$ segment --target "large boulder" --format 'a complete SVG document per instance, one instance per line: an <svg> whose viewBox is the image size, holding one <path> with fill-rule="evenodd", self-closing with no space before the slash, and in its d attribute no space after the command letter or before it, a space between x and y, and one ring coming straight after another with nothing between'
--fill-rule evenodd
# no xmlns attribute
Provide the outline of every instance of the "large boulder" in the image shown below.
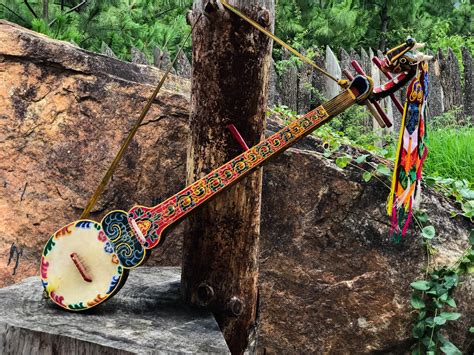
<svg viewBox="0 0 474 355"><path fill-rule="evenodd" d="M394 244L389 237L390 221L385 212L388 188L377 179L365 184L362 178L362 171L355 167L347 167L343 170L317 152L318 141L308 137L300 149L291 149L265 168L261 232L262 236L260 267L260 349L271 352L280 352L284 349L292 353L404 353L412 344L411 321L415 318L409 303L411 293L410 283L421 276L426 264L426 250L413 228L402 243ZM438 251L432 265L453 264L465 248L470 226L466 220L450 218L450 211L455 208L449 200L427 189L422 206L429 211L430 219L438 233L433 245ZM453 342L466 350L472 340L467 331L474 321L474 281L471 277L462 286L456 296L462 317L450 330Z"/></svg>
<svg viewBox="0 0 474 355"><path fill-rule="evenodd" d="M259 336L257 347L258 351L301 353L339 353L404 352L411 344L411 323L415 316L409 307L410 283L422 275L426 264L425 248L413 229L401 244L393 244L388 236L390 222L384 211L388 188L376 178L366 184L358 167L341 168L321 155L320 141L308 136L304 141L265 166L261 230ZM0 22L0 70L3 80L0 90L0 190L0 253L7 256L12 245L23 251L14 275L15 261L0 264L0 284L8 285L37 273L41 248L52 232L78 217L162 73L150 67L128 63L82 50L64 42L54 41L6 22ZM173 76L157 100L92 215L95 220L111 209L128 209L135 203L153 205L178 191L184 184L188 124L189 82ZM456 208L452 202L427 188L423 203L438 234L432 244L439 250L432 261L433 265L445 265L455 262L466 246L470 223L460 217L450 218L450 211ZM471 277L458 288L456 298L463 317L447 330L451 340L468 353L471 340L468 335L468 326L474 324L473 281ZM147 265L180 265L182 229L178 226L162 247L154 252ZM280 122L269 120L269 131L279 129ZM346 146L354 154L361 154Z"/></svg>
<svg viewBox="0 0 474 355"><path fill-rule="evenodd" d="M15 260L0 263L0 286L10 284L37 273L39 259L44 242L55 230L79 217L88 200L92 194L163 73L152 67L136 65L79 49L67 43L54 40L3 21L0 24L0 73L2 80L0 87L0 189L0 255L8 255L13 242L22 253L14 276ZM189 82L174 76L169 78L128 150L108 187L91 214L91 218L100 219L107 211L118 208L127 209L136 203L153 205L169 194L177 191L184 186L189 89ZM154 259L169 264L180 264L180 256L173 252L166 253L163 261L158 251ZM166 248L171 248L174 240L169 238Z"/></svg>

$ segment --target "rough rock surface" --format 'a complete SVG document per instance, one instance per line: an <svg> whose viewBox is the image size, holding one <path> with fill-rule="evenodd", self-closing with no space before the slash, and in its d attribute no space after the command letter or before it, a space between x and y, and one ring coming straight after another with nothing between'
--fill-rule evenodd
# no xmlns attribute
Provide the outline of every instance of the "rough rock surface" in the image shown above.
<svg viewBox="0 0 474 355"><path fill-rule="evenodd" d="M411 334L410 321L412 317L409 304L410 290L409 284L418 277L426 262L422 244L412 232L401 245L394 245L388 238L389 221L384 212L387 189L377 181L365 184L356 168L341 170L311 150L291 149L266 168L264 182L260 276L261 322L259 347L271 352L285 349L295 353L369 353L375 351L399 353L409 348ZM454 222L449 219L450 203L434 194L427 193L424 206L428 208L439 235L435 245L439 250L436 263L452 263L460 254L467 238L467 226L461 221ZM474 283L471 278L458 298L464 318L451 333L456 344L468 346L467 329L474 320L472 298Z"/></svg>
<svg viewBox="0 0 474 355"><path fill-rule="evenodd" d="M133 64L81 50L64 42L54 41L6 22L0 22L0 76L2 80L0 87L0 253L2 257L0 267L0 286L7 285L37 273L39 257L44 243L50 234L79 216L112 160L161 76L162 72L151 67ZM106 212L117 208L128 209L136 203L151 205L184 187L187 127L189 82L175 77L170 77L124 157L120 166L90 218L100 219ZM164 252L167 256L163 263L176 265L180 263L180 256L173 252L166 253L167 247L172 249L176 239L171 236L163 249L154 253L154 260L159 261ZM12 242L23 252L14 276L15 259L6 266Z"/></svg>
<svg viewBox="0 0 474 355"><path fill-rule="evenodd" d="M275 66L275 62L272 57L270 67L269 81L269 85L268 102L267 101L268 107L274 108L273 107L278 105L280 101L279 96L277 89L277 85L278 77Z"/></svg>
<svg viewBox="0 0 474 355"><path fill-rule="evenodd" d="M212 314L208 311L193 309L182 302L180 294L180 267L156 268L145 267L132 271L125 285L116 296L101 306L86 313L65 312L48 300L43 299L38 277L31 277L17 284L0 290L2 305L0 309L0 354L120 354L197 353L229 353L223 336Z"/></svg>
<svg viewBox="0 0 474 355"><path fill-rule="evenodd" d="M320 72L316 70L313 70L313 74L311 80L312 87L314 88L311 99L312 103L311 107L315 107L321 104L325 96L326 77ZM325 55L317 48L313 48L315 55L313 61L321 68L325 68Z"/></svg>
<svg viewBox="0 0 474 355"><path fill-rule="evenodd" d="M320 142L308 136L302 143L265 166L261 231L260 318L258 350L285 353L359 353L382 352L402 353L410 344L412 314L409 306L410 282L421 275L426 262L424 247L412 232L401 245L393 245L388 239L389 221L383 210L388 190L377 179L364 183L359 169L347 167L344 171L318 153ZM161 72L145 66L126 63L77 49L61 42L53 41L5 23L0 23L1 56L0 73L5 79L0 89L0 162L0 280L5 286L37 273L39 256L44 242L55 229L77 218L120 143L158 79ZM94 219L114 208L128 209L135 203L151 205L176 192L184 184L188 107L186 82L173 78L155 105L98 206ZM426 208L437 231L434 246L439 250L433 261L438 265L453 263L465 247L470 224L460 217L451 219L448 212L456 207L444 198L427 189L422 207ZM473 282L472 277L460 287L456 296L462 317L449 330L450 339L467 353L472 352L473 339L467 335L468 326L474 324ZM182 233L178 227L162 247L154 252L147 265L180 265ZM12 242L23 249L16 275L11 276L14 260L7 268L8 254ZM269 120L269 130L278 129L278 123Z"/></svg>

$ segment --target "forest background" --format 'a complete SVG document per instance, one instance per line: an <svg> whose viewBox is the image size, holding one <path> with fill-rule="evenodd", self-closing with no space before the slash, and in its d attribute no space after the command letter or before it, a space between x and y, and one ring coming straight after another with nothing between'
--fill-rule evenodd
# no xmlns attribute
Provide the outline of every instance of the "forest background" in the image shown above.
<svg viewBox="0 0 474 355"><path fill-rule="evenodd" d="M427 49L432 51L452 49L462 67L462 47L466 48L472 57L474 51L473 20L474 5L468 0L442 0L436 1L414 0L276 0L276 34L289 44L310 56L330 46L333 50L371 48L374 52L395 46L410 36L427 44ZM192 0L0 0L0 17L53 38L71 42L82 48L100 53L106 44L120 60L131 60L131 48L138 48L152 64L156 47L173 56L190 29L185 16L192 5ZM474 222L474 136L473 117L464 117L462 108L455 108L437 117L428 117L429 141L429 155L425 163L424 182L457 201L459 209L452 212L452 216L460 214ZM338 117L329 125L323 127L315 133L329 146L323 156L333 159L342 168L352 163L364 163L369 155L349 156L338 148L344 143L364 148L393 161L398 131L382 138L367 126L367 113L361 107L354 107ZM422 344L426 332L430 333L430 345L420 345L432 350L433 335L446 321L459 318L459 313L445 313L447 318L427 316L418 291L426 291L427 280L412 282L414 292L411 302L413 308L420 311L420 317L413 329L413 336ZM435 285L448 278L456 278L471 267L474 260L474 253L470 246L456 270L435 270L425 276ZM432 249L430 242L436 234L433 226L427 224L428 218L425 210L415 211L415 217L429 254ZM380 164L362 173L366 182L378 175L390 175L391 165ZM288 121L296 114L287 107L269 107L269 114L279 115ZM277 71L287 62L281 50L276 45L272 53ZM439 309L441 296L435 293L426 309ZM460 353L450 342L446 353ZM185 46L186 57L191 58L191 42ZM445 297L444 302L451 306L454 301ZM470 238L470 244L474 246L474 231ZM374 144L378 140L385 144ZM469 329L474 333L474 326Z"/></svg>
<svg viewBox="0 0 474 355"><path fill-rule="evenodd" d="M442 0L438 1L410 0L276 0L276 34L291 45L299 49L322 48L329 44L333 49L368 47L382 50L404 41L408 34L420 42L426 42L431 49L451 47L460 58L460 47L465 46L472 52L474 47L472 14L474 7L469 0ZM137 47L151 59L155 46L174 54L180 41L191 30L186 21L186 13L192 6L192 0L59 0L55 1L37 0L2 0L0 7L0 17L55 38L72 42L85 49L99 52L104 41L120 59L129 60L131 47ZM189 57L191 48L189 42L185 50ZM274 56L279 59L278 49Z"/></svg>
<svg viewBox="0 0 474 355"><path fill-rule="evenodd" d="M382 51L404 41L410 35L420 42L426 42L428 50L452 48L462 66L461 47L467 48L472 55L474 51L473 26L473 16L474 7L469 0L445 0L437 1L415 0L276 0L276 34L291 45L310 56L316 51L323 51L328 44L333 49L369 48ZM112 0L108 1L92 0L3 0L0 4L0 17L45 34L50 37L71 42L82 48L100 53L105 43L121 60L130 60L133 46L142 51L152 63L155 47L174 56L179 45L191 28L186 21L186 13L192 6L192 0ZM465 181L459 187L471 189L474 179L474 158L472 117L462 117L460 108L431 119L430 146L430 158L426 163L426 171L436 178L442 177L455 179L447 181L453 186L455 181ZM344 136L356 145L361 145L380 154L375 147L372 129L366 127L364 115L352 109L348 114L331 125L332 129L321 132L327 138ZM285 65L281 50L275 46L273 54L277 70ZM394 150L392 145L391 149L383 149L381 154L390 159ZM185 46L186 57L191 58L191 42ZM386 137L387 148L395 137ZM291 111L283 109L279 111L291 115Z"/></svg>

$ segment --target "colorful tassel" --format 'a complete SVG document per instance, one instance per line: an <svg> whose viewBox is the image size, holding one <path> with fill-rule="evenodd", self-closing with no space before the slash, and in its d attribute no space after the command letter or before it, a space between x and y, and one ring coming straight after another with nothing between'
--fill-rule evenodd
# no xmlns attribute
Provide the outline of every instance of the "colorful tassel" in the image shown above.
<svg viewBox="0 0 474 355"><path fill-rule="evenodd" d="M418 65L418 71L416 76L409 84L407 90L407 96L401 124L394 170L392 179L391 190L388 201L387 208L388 215L392 217L392 226L390 232L395 242L400 242L405 235L408 227L412 218L412 209L417 206L421 195L421 182L423 163L427 154L426 105L426 101L428 93L428 66L427 62L423 62Z"/></svg>

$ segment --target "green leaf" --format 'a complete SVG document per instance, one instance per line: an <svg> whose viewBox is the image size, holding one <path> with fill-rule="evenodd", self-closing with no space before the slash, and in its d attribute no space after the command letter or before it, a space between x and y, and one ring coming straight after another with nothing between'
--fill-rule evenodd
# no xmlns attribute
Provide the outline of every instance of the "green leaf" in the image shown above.
<svg viewBox="0 0 474 355"><path fill-rule="evenodd" d="M448 340L441 334L440 335L439 332L437 337L442 346L440 349L443 353L451 355L460 355L462 354L458 348Z"/></svg>
<svg viewBox="0 0 474 355"><path fill-rule="evenodd" d="M463 188L459 191L462 196L463 197L468 200L474 200L474 190L472 190L467 188Z"/></svg>
<svg viewBox="0 0 474 355"><path fill-rule="evenodd" d="M472 229L469 236L469 240L470 244L474 246L474 229Z"/></svg>
<svg viewBox="0 0 474 355"><path fill-rule="evenodd" d="M341 168L345 168L348 164L350 162L351 158L347 156L342 156L344 157L340 157L336 158L336 165Z"/></svg>
<svg viewBox="0 0 474 355"><path fill-rule="evenodd" d="M441 312L440 317L441 317L446 320L456 320L460 318L461 317L461 313L453 312Z"/></svg>
<svg viewBox="0 0 474 355"><path fill-rule="evenodd" d="M436 295L441 296L447 293L448 291L448 289L447 288L442 286L443 285L436 284L435 289L436 291Z"/></svg>
<svg viewBox="0 0 474 355"><path fill-rule="evenodd" d="M468 202L463 203L461 207L464 213L467 214L472 214L473 211L474 213L474 201L472 200L466 201Z"/></svg>
<svg viewBox="0 0 474 355"><path fill-rule="evenodd" d="M432 284L428 281L424 280L418 280L416 281L411 283L410 286L414 289L422 291L426 291L430 289L431 285Z"/></svg>
<svg viewBox="0 0 474 355"><path fill-rule="evenodd" d="M442 325L446 323L446 319L440 316L436 316L438 317L434 317L434 323L438 325Z"/></svg>
<svg viewBox="0 0 474 355"><path fill-rule="evenodd" d="M384 175L389 176L391 175L391 171L386 165L382 164L378 164L377 168L376 169L378 172Z"/></svg>
<svg viewBox="0 0 474 355"><path fill-rule="evenodd" d="M451 178L444 178L446 179L441 179L437 181L441 184L447 185L451 185L455 180Z"/></svg>
<svg viewBox="0 0 474 355"><path fill-rule="evenodd" d="M356 163L360 164L364 162L366 162L367 158L367 157L371 156L369 154L365 154L363 155L362 155L356 158Z"/></svg>
<svg viewBox="0 0 474 355"><path fill-rule="evenodd" d="M455 345L450 342L446 340L446 341L440 349L442 352L448 355L462 355L462 353Z"/></svg>
<svg viewBox="0 0 474 355"><path fill-rule="evenodd" d="M435 184L436 183L436 179L430 176L425 177L427 178L423 178L423 179L425 182L427 186L433 187Z"/></svg>
<svg viewBox="0 0 474 355"><path fill-rule="evenodd" d="M412 332L413 337L417 339L421 339L423 337L425 330L426 326L424 321L420 321L413 327Z"/></svg>
<svg viewBox="0 0 474 355"><path fill-rule="evenodd" d="M453 298L449 298L446 300L446 304L447 304L451 307L456 308L457 306L455 300Z"/></svg>
<svg viewBox="0 0 474 355"><path fill-rule="evenodd" d="M364 181L367 182L369 182L371 179L373 175L372 174L372 173L365 171L367 172L364 172L362 176Z"/></svg>
<svg viewBox="0 0 474 355"><path fill-rule="evenodd" d="M435 342L428 336L425 336L422 340L422 342L425 346L426 348L430 349L434 347L435 346Z"/></svg>
<svg viewBox="0 0 474 355"><path fill-rule="evenodd" d="M417 210L415 211L415 215L419 222L424 223L426 223L428 220L428 216L426 212L425 211Z"/></svg>
<svg viewBox="0 0 474 355"><path fill-rule="evenodd" d="M432 328L434 325L433 317L429 317L425 319L425 322L428 327Z"/></svg>
<svg viewBox="0 0 474 355"><path fill-rule="evenodd" d="M470 333L474 333L474 327L470 327L469 331Z"/></svg>
<svg viewBox="0 0 474 355"><path fill-rule="evenodd" d="M432 226L427 226L422 229L422 237L429 240L433 239L435 235L435 228Z"/></svg>
<svg viewBox="0 0 474 355"><path fill-rule="evenodd" d="M455 273L451 274L453 275L445 276L445 282L444 287L445 285L446 289L450 289L458 285L458 275Z"/></svg>
<svg viewBox="0 0 474 355"><path fill-rule="evenodd" d="M414 309L421 309L425 308L425 303L422 298L418 295L417 294L413 294L411 298L411 304Z"/></svg>

